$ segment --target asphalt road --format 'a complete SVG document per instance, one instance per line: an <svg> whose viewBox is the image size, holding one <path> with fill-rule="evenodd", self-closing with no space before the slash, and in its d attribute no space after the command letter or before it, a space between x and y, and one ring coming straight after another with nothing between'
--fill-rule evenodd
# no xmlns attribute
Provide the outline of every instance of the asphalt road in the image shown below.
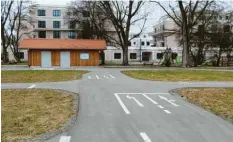
<svg viewBox="0 0 233 142"><path fill-rule="evenodd" d="M233 87L233 82L164 82L154 81L136 80L121 74L119 69L90 68L91 72L84 75L82 79L74 81L51 83L18 83L2 84L2 88L48 88L61 89L79 93L80 97L79 112L77 120L74 126L66 132L56 136L46 142L132 142L216 142L233 142L233 125L230 123L213 114L185 101L178 96L169 95L168 91L172 89L186 87Z"/></svg>

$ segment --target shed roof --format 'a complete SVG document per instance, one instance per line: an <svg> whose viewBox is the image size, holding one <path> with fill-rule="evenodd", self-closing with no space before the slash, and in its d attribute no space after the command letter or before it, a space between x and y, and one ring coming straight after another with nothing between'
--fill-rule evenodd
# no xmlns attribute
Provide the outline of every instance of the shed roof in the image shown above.
<svg viewBox="0 0 233 142"><path fill-rule="evenodd" d="M82 39L25 39L20 43L19 48L24 49L78 49L95 50L102 50L106 49L106 41L104 40L100 40Z"/></svg>

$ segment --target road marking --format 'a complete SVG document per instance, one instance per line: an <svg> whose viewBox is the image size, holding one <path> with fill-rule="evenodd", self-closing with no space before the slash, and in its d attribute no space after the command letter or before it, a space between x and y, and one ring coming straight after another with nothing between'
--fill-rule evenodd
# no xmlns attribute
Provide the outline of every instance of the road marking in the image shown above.
<svg viewBox="0 0 233 142"><path fill-rule="evenodd" d="M145 106L144 105L138 101L135 97L131 97L127 95L128 100L129 99L132 99L141 107Z"/></svg>
<svg viewBox="0 0 233 142"><path fill-rule="evenodd" d="M168 102L174 106L178 107L180 105L178 105L172 102L176 101L174 100L169 100L165 97L159 95L160 99L162 99Z"/></svg>
<svg viewBox="0 0 233 142"><path fill-rule="evenodd" d="M71 138L71 136L61 136L60 140L58 141L61 142L70 142Z"/></svg>
<svg viewBox="0 0 233 142"><path fill-rule="evenodd" d="M141 137L143 138L144 142L151 142L150 138L148 137L146 133L142 132L141 134L140 132Z"/></svg>
<svg viewBox="0 0 233 142"><path fill-rule="evenodd" d="M110 74L109 75L110 77L114 79L116 78Z"/></svg>
<svg viewBox="0 0 233 142"><path fill-rule="evenodd" d="M120 98L116 92L115 94L114 94L118 101L121 106L125 112L126 114L130 114L129 110L128 110Z"/></svg>
<svg viewBox="0 0 233 142"><path fill-rule="evenodd" d="M32 85L27 88L33 88L37 85Z"/></svg>
<svg viewBox="0 0 233 142"><path fill-rule="evenodd" d="M154 95L152 94L157 95L166 95L170 93L116 93L119 94L127 94L132 95L130 94L135 95L140 94L138 95L145 94L149 94Z"/></svg>
<svg viewBox="0 0 233 142"><path fill-rule="evenodd" d="M163 106L159 105L157 106L160 108L165 108Z"/></svg>
<svg viewBox="0 0 233 142"><path fill-rule="evenodd" d="M171 112L167 110L164 110L166 113L171 114Z"/></svg>
<svg viewBox="0 0 233 142"><path fill-rule="evenodd" d="M99 79L99 77L100 76L96 75L96 78Z"/></svg>
<svg viewBox="0 0 233 142"><path fill-rule="evenodd" d="M145 94L141 94L153 103L155 104L159 104Z"/></svg>

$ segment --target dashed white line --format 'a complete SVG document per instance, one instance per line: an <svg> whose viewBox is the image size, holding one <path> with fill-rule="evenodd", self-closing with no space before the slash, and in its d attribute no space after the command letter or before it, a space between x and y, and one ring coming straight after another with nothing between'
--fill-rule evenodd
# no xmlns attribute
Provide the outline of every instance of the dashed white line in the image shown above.
<svg viewBox="0 0 233 142"><path fill-rule="evenodd" d="M96 75L96 78L99 79L99 77L100 76Z"/></svg>
<svg viewBox="0 0 233 142"><path fill-rule="evenodd" d="M164 107L160 105L157 106L162 109L164 108Z"/></svg>
<svg viewBox="0 0 233 142"><path fill-rule="evenodd" d="M171 112L167 110L164 110L166 113L171 114Z"/></svg>
<svg viewBox="0 0 233 142"><path fill-rule="evenodd" d="M155 104L159 104L145 94L141 94L153 103Z"/></svg>
<svg viewBox="0 0 233 142"><path fill-rule="evenodd" d="M60 140L58 141L61 142L70 142L71 138L71 136L61 136Z"/></svg>
<svg viewBox="0 0 233 142"><path fill-rule="evenodd" d="M109 75L110 77L114 79L116 78L110 74Z"/></svg>
<svg viewBox="0 0 233 142"><path fill-rule="evenodd" d="M142 132L141 134L140 132L141 137L143 138L144 142L151 142L150 138L148 137L146 133Z"/></svg>
<svg viewBox="0 0 233 142"><path fill-rule="evenodd" d="M128 110L120 98L116 92L115 94L114 94L118 101L121 106L125 112L126 114L130 114L129 110Z"/></svg>
<svg viewBox="0 0 233 142"><path fill-rule="evenodd" d="M32 85L27 88L33 88L37 85Z"/></svg>

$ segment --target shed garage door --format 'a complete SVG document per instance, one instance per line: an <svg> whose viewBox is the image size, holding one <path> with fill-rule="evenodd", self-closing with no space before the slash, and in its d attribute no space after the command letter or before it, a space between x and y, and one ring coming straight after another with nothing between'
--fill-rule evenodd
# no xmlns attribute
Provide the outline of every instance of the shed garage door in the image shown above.
<svg viewBox="0 0 233 142"><path fill-rule="evenodd" d="M42 62L41 61L41 66L45 68L50 67L51 67L51 52L49 51L42 51L41 54L42 54L41 58Z"/></svg>
<svg viewBox="0 0 233 142"><path fill-rule="evenodd" d="M68 51L61 51L60 54L61 52L60 57L60 66L63 68L69 68L70 66L70 52Z"/></svg>

